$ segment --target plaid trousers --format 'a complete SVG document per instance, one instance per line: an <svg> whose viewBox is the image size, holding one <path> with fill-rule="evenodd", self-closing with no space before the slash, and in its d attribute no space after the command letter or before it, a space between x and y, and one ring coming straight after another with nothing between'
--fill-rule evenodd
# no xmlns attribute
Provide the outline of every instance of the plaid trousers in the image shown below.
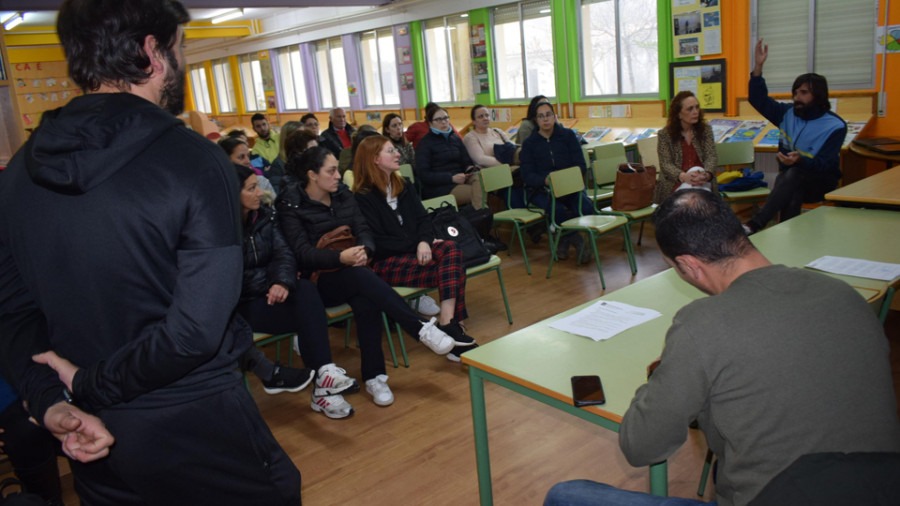
<svg viewBox="0 0 900 506"><path fill-rule="evenodd" d="M456 304L454 317L458 321L466 320L467 316L464 297L465 287L465 269L462 264L462 255L454 241L444 241L432 245L432 261L426 265L420 266L415 254L396 255L383 260L373 262L371 266L377 275L392 286L403 286L424 288L438 286L441 300L456 298Z"/></svg>

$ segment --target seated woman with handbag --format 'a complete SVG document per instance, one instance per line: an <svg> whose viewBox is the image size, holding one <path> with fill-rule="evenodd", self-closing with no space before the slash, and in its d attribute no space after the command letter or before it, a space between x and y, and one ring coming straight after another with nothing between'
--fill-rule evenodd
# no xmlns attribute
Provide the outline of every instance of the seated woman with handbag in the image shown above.
<svg viewBox="0 0 900 506"><path fill-rule="evenodd" d="M586 169L586 164L581 147L574 131L557 123L553 106L548 103L541 103L536 110L537 131L524 141L520 156L520 169L526 188L528 202L545 210L549 218L551 211L551 197L549 189L549 174L554 171L576 166L584 173ZM585 191L581 191L556 200L556 225L579 215L579 207L583 215L594 214L594 208ZM567 259L570 245L583 254L590 251L583 248L583 240L576 231L561 238L557 248L557 257L561 260Z"/></svg>
<svg viewBox="0 0 900 506"><path fill-rule="evenodd" d="M340 394L359 391L359 383L345 375L346 371L336 366L332 360L324 305L314 285L309 280L297 279L296 261L282 234L273 210L259 202L263 192L258 185L258 177L251 169L236 164L240 195L243 229L243 252L244 264L241 297L237 310L255 331L276 334L297 333L295 345L305 364L316 376L311 405L312 409L331 418L343 418L353 414L353 408ZM299 390L308 382L310 375L272 363L254 346L241 356L241 369L254 371L262 380L267 393Z"/></svg>
<svg viewBox="0 0 900 506"><path fill-rule="evenodd" d="M508 156L505 160L500 160L495 152L495 145L505 146L509 144L514 152L516 148L510 141L504 132L496 128L491 127L491 116L490 111L486 106L479 104L472 108L470 114L474 127L465 135L464 142L470 157L478 167L491 167L503 164L516 165L514 157L507 155L511 153L505 153L499 157Z"/></svg>
<svg viewBox="0 0 900 506"><path fill-rule="evenodd" d="M382 312L395 321L407 332L437 354L447 355L457 343L435 325L436 319L426 321L413 311L393 289L366 266L375 246L369 227L349 189L341 183L337 160L327 148L316 146L289 160L286 169L295 181L280 194L276 204L283 233L300 268L302 279L316 277L319 294L327 307L346 303L351 306L357 323L357 334L361 355L361 372L368 391L380 407L393 404L393 395L387 383L382 346ZM349 232L343 240L329 243L322 238L335 236L336 229Z"/></svg>
<svg viewBox="0 0 900 506"><path fill-rule="evenodd" d="M691 188L704 188L716 193L717 183L714 171L717 166L717 154L712 129L704 119L697 99L691 91L682 91L674 97L669 108L667 126L658 132L658 142L657 147L660 166L660 174L654 199L655 203L659 204L674 192L680 189Z"/></svg>
<svg viewBox="0 0 900 506"><path fill-rule="evenodd" d="M480 182L476 173L477 168L471 159L462 140L451 128L449 114L442 108L436 107L428 110L426 117L431 129L420 141L416 149L416 180L421 182L422 190L422 197L426 199L450 194L454 195L459 206L470 204L476 209L482 208L482 194Z"/></svg>
<svg viewBox="0 0 900 506"><path fill-rule="evenodd" d="M399 173L399 153L388 138L381 136L365 138L359 146L353 169L355 175L354 192L361 211L366 216L375 244L372 267L376 274L392 286L439 287L440 299L439 328L464 346L457 345L446 357L457 362L461 353L476 346L474 339L466 335L459 322L467 318L464 296L465 288L465 269L462 263L462 254L453 241L439 241L435 238L429 217L415 191Z"/></svg>

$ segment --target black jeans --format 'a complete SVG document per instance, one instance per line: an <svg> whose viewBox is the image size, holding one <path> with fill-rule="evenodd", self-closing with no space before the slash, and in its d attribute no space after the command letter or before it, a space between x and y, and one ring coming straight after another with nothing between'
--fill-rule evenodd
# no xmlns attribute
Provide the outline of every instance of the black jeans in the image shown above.
<svg viewBox="0 0 900 506"><path fill-rule="evenodd" d="M284 302L269 306L265 296L256 298L239 304L237 310L247 321L255 332L275 334L297 333L299 350L304 364L310 368L319 369L322 365L333 362L329 342L329 337L324 305L315 284L305 279L299 279ZM266 380L271 376L271 371L266 372L266 363L258 358L261 352L251 349L241 357L242 367L252 371L261 377L267 373Z"/></svg>
<svg viewBox="0 0 900 506"><path fill-rule="evenodd" d="M328 307L345 303L351 306L357 326L357 334L361 355L361 373L364 381L385 373L384 356L381 343L382 327L382 312L395 321L417 341L423 319L416 314L394 290L371 270L364 267L348 267L337 271L321 274L318 280L318 288L324 302Z"/></svg>
<svg viewBox="0 0 900 506"><path fill-rule="evenodd" d="M21 401L17 400L0 413L0 428L4 428L4 433L0 434L0 439L5 445L3 450L8 456L16 475L27 491L39 495L49 502L62 504L61 489L57 459L57 450L60 446L60 442L46 430L28 421L29 415L21 405Z"/></svg>
<svg viewBox="0 0 900 506"><path fill-rule="evenodd" d="M249 394L235 373L233 385L225 390L174 405L134 408L124 405L98 413L116 439L108 457L88 464L72 462L76 490L84 506L192 505L241 506L252 504L300 506L301 474L274 438Z"/></svg>
<svg viewBox="0 0 900 506"><path fill-rule="evenodd" d="M751 225L754 230L761 229L779 213L781 222L799 216L803 202L817 202L823 200L825 194L836 188L838 181L828 177L824 177L811 171L794 166L781 171L776 178L774 187L761 210L750 220Z"/></svg>

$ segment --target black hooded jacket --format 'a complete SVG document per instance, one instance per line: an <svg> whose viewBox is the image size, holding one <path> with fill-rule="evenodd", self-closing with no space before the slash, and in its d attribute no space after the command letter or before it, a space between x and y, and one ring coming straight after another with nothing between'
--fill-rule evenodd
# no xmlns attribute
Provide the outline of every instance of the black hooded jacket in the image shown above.
<svg viewBox="0 0 900 506"><path fill-rule="evenodd" d="M186 402L234 387L236 359L250 344L246 322L231 316L240 294L242 265L236 176L232 165L219 147L186 128L182 122L152 103L130 93L88 94L44 115L41 124L0 175L0 371L29 402L31 413L40 421L48 405L61 400L62 385L49 367L32 363L31 354L51 349L80 367L72 386L77 404L90 413L116 407L143 408Z"/></svg>
<svg viewBox="0 0 900 506"><path fill-rule="evenodd" d="M259 210L249 214L248 221L244 226L243 241L243 255L244 263L241 302L265 296L273 284L280 284L289 290L294 290L297 274L297 266L292 252L282 234L273 209L262 205Z"/></svg>

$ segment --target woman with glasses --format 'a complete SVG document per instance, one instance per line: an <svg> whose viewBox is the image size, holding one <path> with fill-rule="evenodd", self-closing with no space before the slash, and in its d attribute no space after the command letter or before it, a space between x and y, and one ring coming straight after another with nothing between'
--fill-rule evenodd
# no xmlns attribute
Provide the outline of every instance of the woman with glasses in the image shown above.
<svg viewBox="0 0 900 506"><path fill-rule="evenodd" d="M388 137L372 136L363 140L359 146L353 169L355 177L353 189L361 212L365 216L374 240L372 269L391 286L439 287L440 307L438 328L458 343L446 358L458 362L460 354L475 347L474 339L466 335L459 322L467 318L464 296L465 288L465 269L462 263L462 255L454 241L436 241L428 215L415 191L398 172L400 155Z"/></svg>
<svg viewBox="0 0 900 506"><path fill-rule="evenodd" d="M408 164L415 167L415 150L412 143L405 136L403 130L403 122L400 116L395 113L391 113L385 116L382 127L382 135L390 139L395 149L399 152L400 156L399 165Z"/></svg>
<svg viewBox="0 0 900 506"><path fill-rule="evenodd" d="M426 118L431 130L420 141L416 150L416 179L422 183L422 197L426 199L450 194L454 195L459 206L470 204L476 209L482 208L482 195L480 183L476 173L476 169L461 138L453 132L447 111L439 107L429 109Z"/></svg>
<svg viewBox="0 0 900 506"><path fill-rule="evenodd" d="M524 141L520 156L520 169L526 186L528 202L544 209L549 217L551 212L551 197L549 189L549 174L553 171L565 169L578 165L583 174L586 170L586 164L581 147L574 131L558 124L552 104L542 102L536 109L537 131ZM580 207L582 214L594 214L593 206L583 189L582 191L556 200L556 225L578 216ZM580 251L583 244L579 233L571 233L561 238L557 250L557 255L560 260L567 259L570 245Z"/></svg>

